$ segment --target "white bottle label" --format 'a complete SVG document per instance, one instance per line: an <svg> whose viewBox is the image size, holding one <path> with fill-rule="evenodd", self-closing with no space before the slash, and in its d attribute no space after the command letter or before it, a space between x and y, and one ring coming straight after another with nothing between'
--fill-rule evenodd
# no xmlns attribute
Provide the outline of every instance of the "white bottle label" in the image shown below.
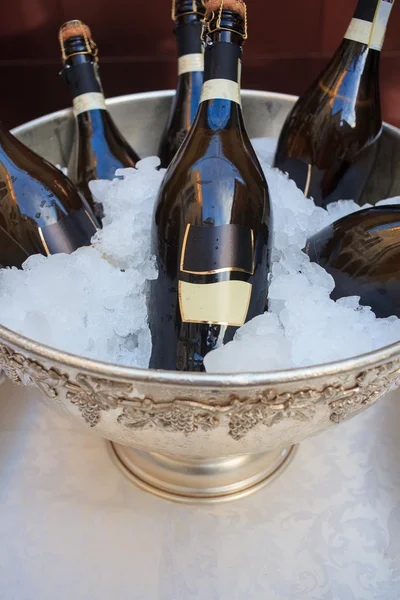
<svg viewBox="0 0 400 600"><path fill-rule="evenodd" d="M252 291L252 284L248 281L232 279L223 281L212 282L210 276L219 274L226 277L236 272L249 279L255 273L255 259L254 252L255 246L254 231L241 225L228 223L211 227L198 226L187 224L181 251L180 274L186 273L195 278L190 282L184 280L186 276L180 276L178 292L181 316L183 322L201 323L209 323L223 325L241 326L246 322ZM208 278L199 283L200 276Z"/></svg>
<svg viewBox="0 0 400 600"><path fill-rule="evenodd" d="M73 100L73 111L75 116L80 114L91 110L98 109L106 110L106 107L104 95L101 93L92 92L90 93L86 93L76 97Z"/></svg>
<svg viewBox="0 0 400 600"><path fill-rule="evenodd" d="M372 23L361 19L353 18L348 28L344 37L347 39L359 42L365 44L369 44L370 37L372 28Z"/></svg>
<svg viewBox="0 0 400 600"><path fill-rule="evenodd" d="M248 312L251 297L252 287L250 283L242 281L233 280L206 284L194 284L183 281L179 281L179 300L182 322L217 324L240 327L245 323Z"/></svg>
<svg viewBox="0 0 400 600"><path fill-rule="evenodd" d="M204 72L204 57L203 53L194 53L182 56L178 58L178 76L188 72Z"/></svg>
<svg viewBox="0 0 400 600"><path fill-rule="evenodd" d="M203 84L200 102L202 102L213 99L225 99L241 104L240 93L240 86L238 83L231 80L223 79L210 79Z"/></svg>
<svg viewBox="0 0 400 600"><path fill-rule="evenodd" d="M200 102L203 102L212 99L226 99L237 103L241 105L240 89L241 75L241 59L238 60L237 82L230 79L211 79L204 82L203 84Z"/></svg>
<svg viewBox="0 0 400 600"><path fill-rule="evenodd" d="M379 0L377 6L373 22L357 18L353 18L344 37L348 39L368 45L372 49L380 51L382 48L389 19L392 8L393 8L394 0Z"/></svg>
<svg viewBox="0 0 400 600"><path fill-rule="evenodd" d="M387 27L390 15L394 2L388 0L384 0L379 3L375 17L372 30L370 42L369 44L372 49L380 51L382 48L384 41Z"/></svg>

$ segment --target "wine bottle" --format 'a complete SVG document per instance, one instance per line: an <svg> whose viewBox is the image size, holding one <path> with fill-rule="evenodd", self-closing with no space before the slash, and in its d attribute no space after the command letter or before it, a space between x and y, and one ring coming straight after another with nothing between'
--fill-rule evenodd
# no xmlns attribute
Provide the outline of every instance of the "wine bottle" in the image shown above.
<svg viewBox="0 0 400 600"><path fill-rule="evenodd" d="M353 18L342 42L330 61L314 83L297 102L287 118L281 133L275 159L275 166L288 173L305 195L313 198L317 205L325 207L330 203L342 199L352 199L361 205L363 193L376 159L382 127L379 85L379 61L387 25L394 0L359 0Z"/></svg>
<svg viewBox="0 0 400 600"><path fill-rule="evenodd" d="M335 287L331 295L333 299L349 296L359 296L361 305L370 306L377 317L384 318L394 315L400 317L400 205L382 205L357 212L344 217L310 238L307 242L305 250L312 262L318 263L334 278Z"/></svg>
<svg viewBox="0 0 400 600"><path fill-rule="evenodd" d="M65 175L55 167L29 149L3 127L0 122L0 267L21 267L22 263L31 255L40 253L46 255L63 252L69 254L81 246L89 245L98 225L95 217L84 199Z"/></svg>
<svg viewBox="0 0 400 600"><path fill-rule="evenodd" d="M156 205L153 226L153 249L158 261L159 276L152 284L149 299L149 320L154 344L150 363L151 368L185 371L204 371L203 359L207 353L232 339L238 327L264 311L266 301L270 246L271 214L268 186L246 132L241 111L240 83L242 44L247 35L246 7L243 0L207 0L206 5L205 35L206 39L204 80L199 107L192 127L165 175Z"/></svg>
<svg viewBox="0 0 400 600"><path fill-rule="evenodd" d="M173 0L172 13L172 19L176 23L174 31L177 39L178 51L178 81L176 93L171 109L168 121L162 137L158 152L161 162L161 166L165 168L169 165L183 141L192 124L198 107L203 81L204 62L203 51L203 45L201 40L202 24L204 16L204 8L202 0Z"/></svg>
<svg viewBox="0 0 400 600"><path fill-rule="evenodd" d="M60 29L59 35L64 65L62 76L69 85L73 99L73 110L75 118L75 132L73 148L68 168L69 175L82 192L96 214L101 218L102 212L100 205L95 205L88 185L91 180L100 179L113 179L116 169L127 167L134 167L139 160L138 156L121 134L106 107L104 96L98 70L98 52L89 28L79 20L66 22Z"/></svg>

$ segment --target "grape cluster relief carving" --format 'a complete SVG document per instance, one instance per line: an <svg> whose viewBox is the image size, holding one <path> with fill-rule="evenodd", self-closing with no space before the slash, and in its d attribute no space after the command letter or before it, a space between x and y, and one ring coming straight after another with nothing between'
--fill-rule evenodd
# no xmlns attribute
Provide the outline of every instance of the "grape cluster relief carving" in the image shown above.
<svg viewBox="0 0 400 600"><path fill-rule="evenodd" d="M53 400L63 393L68 401L78 409L84 421L91 427L97 427L104 412L117 411L117 421L121 426L135 430L154 428L168 432L178 432L189 435L199 431L209 431L221 427L226 427L230 436L239 441L257 426L271 427L286 420L311 421L314 417L317 407L322 405L328 409L327 417L334 423L339 423L373 404L388 391L400 385L400 362L393 362L364 371L357 376L345 375L343 382L331 386L280 393L272 389L267 389L255 396L245 397L233 395L199 401L192 399L179 398L166 402L157 402L150 398L138 398L132 384L80 373L73 379L53 368L48 368L5 345L0 345L0 364L8 377L17 384L31 385L36 387Z"/></svg>

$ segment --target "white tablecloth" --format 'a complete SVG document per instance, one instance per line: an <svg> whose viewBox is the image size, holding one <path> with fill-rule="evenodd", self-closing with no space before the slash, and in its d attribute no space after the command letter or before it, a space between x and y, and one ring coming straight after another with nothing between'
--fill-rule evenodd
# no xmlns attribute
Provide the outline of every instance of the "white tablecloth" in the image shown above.
<svg viewBox="0 0 400 600"><path fill-rule="evenodd" d="M279 479L259 493L234 503L204 508L174 504L154 497L134 487L112 464L104 441L46 408L37 401L38 394L27 388L17 388L7 381L0 389L0 600L164 600L400 600L400 395L393 394L353 420L303 443L293 463Z"/></svg>

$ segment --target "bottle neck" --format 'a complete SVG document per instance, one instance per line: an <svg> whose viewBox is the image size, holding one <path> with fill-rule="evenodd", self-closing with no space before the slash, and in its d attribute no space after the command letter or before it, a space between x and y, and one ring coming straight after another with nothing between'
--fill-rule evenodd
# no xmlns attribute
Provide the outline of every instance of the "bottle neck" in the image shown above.
<svg viewBox="0 0 400 600"><path fill-rule="evenodd" d="M344 37L349 40L355 41L366 45L373 50L380 51L383 45L387 27L393 5L395 0L359 0L352 20L348 28Z"/></svg>
<svg viewBox="0 0 400 600"><path fill-rule="evenodd" d="M205 51L205 58L204 81L200 101L200 111L206 122L205 127L215 130L240 127L242 123L241 112L240 86L241 80L242 36L232 31L222 30L214 32L208 40Z"/></svg>
<svg viewBox="0 0 400 600"><path fill-rule="evenodd" d="M104 95L98 71L98 64L95 58L92 54L87 52L86 46L83 38L73 38L67 42L65 49L67 58L64 69L61 74L69 86L73 100L73 110L75 117L83 113L94 110L106 110Z"/></svg>
<svg viewBox="0 0 400 600"><path fill-rule="evenodd" d="M199 72L204 72L204 55L203 44L201 40L202 24L202 15L198 13L184 15L178 18L174 32L177 40L178 54L178 75L182 76L188 73Z"/></svg>

